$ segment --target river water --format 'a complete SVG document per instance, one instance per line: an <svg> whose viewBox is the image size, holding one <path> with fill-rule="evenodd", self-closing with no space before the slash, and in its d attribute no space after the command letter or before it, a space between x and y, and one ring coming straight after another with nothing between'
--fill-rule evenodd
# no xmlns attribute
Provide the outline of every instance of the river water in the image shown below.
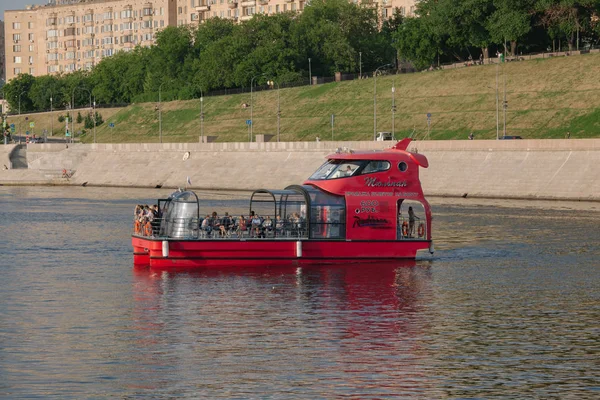
<svg viewBox="0 0 600 400"><path fill-rule="evenodd" d="M1 282L0 291L0 398L298 398L552 398L591 399L600 397L600 204L432 199L436 255L415 261L381 265L199 271L194 273L159 273L133 268L130 238L133 206L169 194L163 190L0 187ZM204 204L222 211L244 206L240 195L214 194Z"/></svg>

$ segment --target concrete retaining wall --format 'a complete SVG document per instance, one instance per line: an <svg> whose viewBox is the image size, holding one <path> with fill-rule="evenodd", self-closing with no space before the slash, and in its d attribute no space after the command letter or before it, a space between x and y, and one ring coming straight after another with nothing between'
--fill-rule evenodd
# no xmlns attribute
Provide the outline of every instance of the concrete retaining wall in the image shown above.
<svg viewBox="0 0 600 400"><path fill-rule="evenodd" d="M37 144L28 146L29 171L0 171L0 184L58 184L154 187L185 187L188 176L193 188L206 189L251 190L258 188L280 188L303 181L322 164L325 156L339 147L346 147L356 150L376 150L391 146L389 142L288 142L284 143L198 143L154 144L101 144L91 145ZM426 155L430 162L430 167L421 171L422 184L426 195L510 198L560 199L600 201L600 138L574 140L438 141L413 142L410 148ZM63 168L77 171L69 181L60 176Z"/></svg>

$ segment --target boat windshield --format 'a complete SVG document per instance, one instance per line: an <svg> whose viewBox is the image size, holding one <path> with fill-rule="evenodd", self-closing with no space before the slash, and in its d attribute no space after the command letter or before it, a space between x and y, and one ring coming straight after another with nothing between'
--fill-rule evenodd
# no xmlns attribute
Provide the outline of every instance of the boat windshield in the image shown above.
<svg viewBox="0 0 600 400"><path fill-rule="evenodd" d="M324 164L314 173L310 176L309 180L324 180L348 177L355 175L358 169L362 167L367 162L364 160L329 160Z"/></svg>

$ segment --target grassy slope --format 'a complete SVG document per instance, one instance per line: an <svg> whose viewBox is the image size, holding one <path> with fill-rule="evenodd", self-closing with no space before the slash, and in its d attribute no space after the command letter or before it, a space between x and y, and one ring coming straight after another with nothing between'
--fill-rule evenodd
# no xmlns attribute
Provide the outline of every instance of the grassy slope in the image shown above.
<svg viewBox="0 0 600 400"><path fill-rule="evenodd" d="M496 138L496 65L486 65L453 70L381 77L377 79L377 131L391 131L391 88L395 78L397 111L395 117L395 129L399 136L406 135L415 130L419 138L427 132L426 113L432 113L431 139L465 139L471 130L479 138ZM573 137L600 137L600 54L587 55L509 63L505 64L507 101L509 105L506 118L507 134L520 135L525 138L562 137L568 129ZM331 137L330 114L335 113L335 140L368 140L373 138L373 93L374 79L360 80L281 90L281 141L314 140L317 135L326 141ZM250 118L250 108L241 108L242 102L250 103L250 94L206 97L204 101L204 135L217 135L219 141L247 141L248 131L245 121ZM104 121L116 123L113 131L105 125L98 128L97 137L99 142L158 142L158 116L154 103L133 104L110 116L103 111ZM163 103L162 128L164 142L196 142L200 133L199 100ZM254 134L276 134L277 90L254 92ZM500 67L500 136L503 128L502 104L503 76ZM84 141L92 140L90 135Z"/></svg>

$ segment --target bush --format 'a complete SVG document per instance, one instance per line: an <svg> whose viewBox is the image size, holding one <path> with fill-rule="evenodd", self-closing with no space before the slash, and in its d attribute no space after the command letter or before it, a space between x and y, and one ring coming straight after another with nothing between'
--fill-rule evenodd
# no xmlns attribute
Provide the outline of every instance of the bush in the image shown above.
<svg viewBox="0 0 600 400"><path fill-rule="evenodd" d="M63 123L65 120L65 116L63 115L59 115L58 118L58 122Z"/></svg>
<svg viewBox="0 0 600 400"><path fill-rule="evenodd" d="M78 112L76 120L77 123L80 124L83 122L83 118L81 114L81 112Z"/></svg>

